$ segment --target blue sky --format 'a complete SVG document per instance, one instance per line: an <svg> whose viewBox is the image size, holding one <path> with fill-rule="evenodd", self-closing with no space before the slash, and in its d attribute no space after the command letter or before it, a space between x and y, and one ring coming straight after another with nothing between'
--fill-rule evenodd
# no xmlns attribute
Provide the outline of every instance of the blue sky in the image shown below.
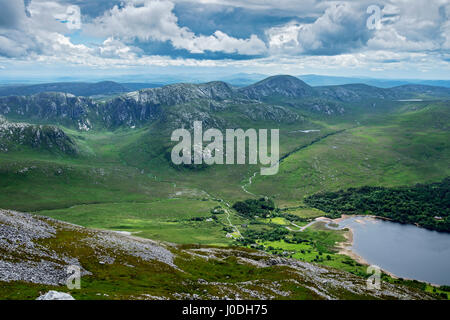
<svg viewBox="0 0 450 320"><path fill-rule="evenodd" d="M152 79L166 75L191 74L228 76L237 73L280 74L314 74L384 78L450 79L450 0L372 0L368 1L262 0L121 0L0 0L0 80L39 79L54 79L77 78L85 80L136 75L141 80Z"/></svg>

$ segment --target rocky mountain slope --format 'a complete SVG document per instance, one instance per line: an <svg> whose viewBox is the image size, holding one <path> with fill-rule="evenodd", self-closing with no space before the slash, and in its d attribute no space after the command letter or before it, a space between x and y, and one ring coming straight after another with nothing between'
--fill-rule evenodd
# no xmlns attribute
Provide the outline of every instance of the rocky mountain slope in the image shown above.
<svg viewBox="0 0 450 320"><path fill-rule="evenodd" d="M0 152L6 152L17 149L21 146L31 147L35 149L51 151L52 152L59 152L70 155L74 155L78 152L74 141L62 130L54 126L34 125L23 123L10 123L0 116Z"/></svg>
<svg viewBox="0 0 450 320"><path fill-rule="evenodd" d="M92 230L46 218L13 211L0 210L0 299L35 299L49 290L67 291L77 299L271 299L358 299L365 298L388 299L432 299L429 295L411 288L384 283L380 290L368 290L364 279L342 271L295 260L276 257L257 251L239 248L225 248L177 245L149 240L115 232ZM68 290L65 286L68 266L80 267L82 277L80 290Z"/></svg>
<svg viewBox="0 0 450 320"><path fill-rule="evenodd" d="M260 120L291 121L298 118L297 114L289 111L286 107L246 100L240 97L231 86L223 82L212 82L198 85L190 84L176 84L158 88L146 89L129 93L103 102L97 102L89 98L62 93L41 93L30 96L12 96L0 98L0 114L11 119L41 123L59 124L85 131L104 128L113 129L124 126L133 127L145 125L157 120L168 123L168 127L173 127L180 122L188 124L194 119L216 124L224 123L214 114L238 105L239 109L234 111L242 116Z"/></svg>
<svg viewBox="0 0 450 320"><path fill-rule="evenodd" d="M91 121L97 117L97 106L91 99L83 97L77 97L71 94L63 93L53 93L41 93L30 96L12 96L0 98L0 114L10 119L28 120L31 122L57 124L72 126L80 130L89 130L92 126Z"/></svg>

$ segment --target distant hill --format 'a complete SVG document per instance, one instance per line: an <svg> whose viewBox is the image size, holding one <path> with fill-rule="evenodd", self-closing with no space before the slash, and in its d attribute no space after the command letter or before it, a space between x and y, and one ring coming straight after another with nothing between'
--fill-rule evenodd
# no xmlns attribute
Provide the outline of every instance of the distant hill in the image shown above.
<svg viewBox="0 0 450 320"><path fill-rule="evenodd" d="M391 88L397 86L412 84L427 85L434 86L438 86L450 88L450 80L431 80L409 79L377 79L373 78L351 77L327 76L310 74L308 75L303 75L297 76L302 80L311 86L323 86L342 85L358 83L374 86L381 88Z"/></svg>
<svg viewBox="0 0 450 320"><path fill-rule="evenodd" d="M51 83L28 85L22 85L0 86L0 96L10 96L14 95L19 96L26 96L46 92L58 92L69 93L78 96L86 96L107 95L120 94L147 88L152 88L160 86L159 84L139 83L119 83L111 81L105 81L96 83L72 82L67 82Z"/></svg>
<svg viewBox="0 0 450 320"><path fill-rule="evenodd" d="M396 100L420 98L450 98L450 88L432 86L422 85L413 85L411 84L393 87L394 88L382 88L371 86L364 84L346 84L348 85L325 86L313 88L319 93L320 97L335 100L347 102L362 101L366 99Z"/></svg>

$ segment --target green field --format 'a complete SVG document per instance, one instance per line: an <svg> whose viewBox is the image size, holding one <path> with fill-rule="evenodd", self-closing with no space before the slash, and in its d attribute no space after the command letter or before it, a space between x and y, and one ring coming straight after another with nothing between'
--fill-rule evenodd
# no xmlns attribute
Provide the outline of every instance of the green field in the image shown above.
<svg viewBox="0 0 450 320"><path fill-rule="evenodd" d="M75 206L65 209L48 210L38 212L39 214L86 227L129 232L137 236L153 239L179 243L226 245L232 242L226 238L221 222L203 220L199 221L193 219L198 218L206 219L211 218L211 209L218 204L210 200L205 201L193 199L168 199L146 203L116 203L81 205Z"/></svg>

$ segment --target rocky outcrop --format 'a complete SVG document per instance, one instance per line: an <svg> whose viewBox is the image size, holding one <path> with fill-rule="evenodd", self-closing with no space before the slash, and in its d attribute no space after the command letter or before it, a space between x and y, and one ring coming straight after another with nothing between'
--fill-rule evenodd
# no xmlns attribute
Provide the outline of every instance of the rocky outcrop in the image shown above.
<svg viewBox="0 0 450 320"><path fill-rule="evenodd" d="M26 119L31 122L59 124L71 126L81 130L90 130L92 126L91 120L96 116L96 104L91 99L83 97L77 97L71 94L61 93L49 93L41 93L30 96L16 96L0 97L0 114L9 118L20 119Z"/></svg>
<svg viewBox="0 0 450 320"><path fill-rule="evenodd" d="M36 300L76 300L69 294L65 293L51 290L45 294L38 297Z"/></svg>
<svg viewBox="0 0 450 320"><path fill-rule="evenodd" d="M70 155L74 155L78 152L75 142L70 137L66 135L64 131L54 126L34 125L23 123L11 123L2 118L0 121L0 152L7 152L16 149L20 146L25 146L41 150L46 150L52 152L59 152Z"/></svg>
<svg viewBox="0 0 450 320"><path fill-rule="evenodd" d="M111 257L112 252L116 255L126 254L147 261L159 261L174 267L173 260L173 255L169 250L153 241L147 240L134 239L115 232L96 232L83 229L83 228L49 219L9 210L0 210L0 281L8 282L15 281L23 281L32 283L52 285L64 285L68 277L68 266L79 266L82 276L92 274L89 270L85 270L79 261L79 257L70 252L60 251L51 244L58 236L58 232L68 232L79 237L70 240L81 241L89 250L98 253L93 259L97 259L99 264L113 263L116 257Z"/></svg>
<svg viewBox="0 0 450 320"><path fill-rule="evenodd" d="M67 278L67 267L72 265L81 266L77 258L68 256L63 253L58 253L38 242L47 240L56 236L57 229L45 220L37 219L30 215L12 211L6 211L0 210L0 280L5 282L16 281L23 281L33 283L52 285L64 285ZM89 274L89 272L83 270L81 274Z"/></svg>
<svg viewBox="0 0 450 320"><path fill-rule="evenodd" d="M178 84L170 85L159 88L146 89L129 93L109 101L104 104L101 109L102 119L107 127L129 126L128 127L139 125L154 120L163 118L169 112L174 111L163 107L181 105L189 103L194 104L201 104L207 101L215 102L233 98L233 90L228 84L221 82L211 82L209 83L196 85L192 84Z"/></svg>

